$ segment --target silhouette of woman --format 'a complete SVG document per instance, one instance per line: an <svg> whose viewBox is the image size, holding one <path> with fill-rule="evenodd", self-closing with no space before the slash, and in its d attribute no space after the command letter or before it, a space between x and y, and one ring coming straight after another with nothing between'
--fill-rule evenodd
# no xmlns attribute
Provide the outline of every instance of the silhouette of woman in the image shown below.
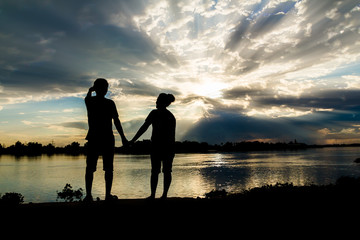
<svg viewBox="0 0 360 240"><path fill-rule="evenodd" d="M175 97L171 94L161 93L158 97L156 103L156 109L151 111L144 123L140 128L130 143L134 143L148 128L151 124L153 129L151 139L151 167L152 165L150 184L151 182L151 195L148 199L154 199L158 182L158 178L161 168L161 161L163 165L162 170L164 174L164 190L161 199L166 199L167 195L172 179L172 165L175 154L174 146L175 144L175 136L176 120L174 116L170 111L165 108L175 101Z"/></svg>

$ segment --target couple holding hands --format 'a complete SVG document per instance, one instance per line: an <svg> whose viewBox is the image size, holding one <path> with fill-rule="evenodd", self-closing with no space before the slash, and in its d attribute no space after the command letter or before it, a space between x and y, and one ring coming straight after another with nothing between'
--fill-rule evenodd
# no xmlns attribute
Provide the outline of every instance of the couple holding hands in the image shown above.
<svg viewBox="0 0 360 240"><path fill-rule="evenodd" d="M166 199L172 178L172 164L175 154L174 146L175 142L175 134L176 120L172 113L165 108L175 101L175 97L171 94L161 93L158 97L156 103L156 109L151 111L147 117L144 123L130 142L126 138L121 125L115 103L111 100L104 97L109 89L107 79L99 78L95 80L93 87L90 88L85 99L87 111L89 128L86 140L88 140L88 151L86 161L86 171L85 175L86 195L84 201L89 202L94 201L91 194L94 172L96 171L98 158L101 154L103 161L103 169L105 172L105 182L106 196L105 200L117 200L116 195L111 195L111 191L113 179L113 172L114 150L115 142L112 127L112 121L121 137L123 145L126 146L133 143L152 125L151 148L151 177L150 181L151 189L151 194L149 199L154 199L158 182L158 178L161 168L161 161L163 165L162 170L164 174L164 190L161 199ZM92 96L93 91L96 95Z"/></svg>

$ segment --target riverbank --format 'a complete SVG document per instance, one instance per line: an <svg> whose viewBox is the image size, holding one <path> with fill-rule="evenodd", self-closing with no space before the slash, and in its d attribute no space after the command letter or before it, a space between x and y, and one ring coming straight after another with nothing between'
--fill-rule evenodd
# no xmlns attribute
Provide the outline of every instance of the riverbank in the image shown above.
<svg viewBox="0 0 360 240"><path fill-rule="evenodd" d="M358 226L357 219L360 213L359 198L352 198L352 194L339 196L324 193L295 196L298 194L287 194L272 192L241 198L231 197L207 199L183 198L170 198L165 201L160 200L150 201L143 199L121 199L110 203L103 201L86 204L82 202L64 203L46 203L24 204L14 208L8 216L2 211L2 220L19 230L28 228L28 231L19 231L26 237L44 235L44 237L61 235L65 238L91 237L95 235L100 237L139 238L150 236L163 239L167 236L195 239L217 238L222 239L233 238L234 234L254 239L261 238L277 237L289 239L301 237L324 237L336 234L343 239L357 232ZM10 209L6 209L8 214Z"/></svg>
<svg viewBox="0 0 360 240"><path fill-rule="evenodd" d="M15 233L27 237L38 236L68 238L95 236L124 238L157 237L210 238L219 238L224 239L236 236L244 236L253 238L272 237L283 238L319 237L323 238L335 234L342 239L352 236L358 229L357 219L360 212L360 178L351 178L345 177L339 179L335 184L320 186L295 186L288 184L267 185L260 188L255 188L239 193L227 193L223 191L213 191L207 194L205 198L170 198L164 201L159 199L150 201L145 199L120 199L112 202L100 201L95 201L91 203L77 202L61 202L22 204L12 207L0 206L1 218L5 230L15 229Z"/></svg>
<svg viewBox="0 0 360 240"><path fill-rule="evenodd" d="M182 216L195 214L199 217L230 217L234 215L246 215L250 216L256 213L262 216L272 214L283 214L291 216L311 214L315 213L324 215L329 214L337 214L351 212L356 210L360 210L360 178L346 177L342 177L337 180L335 184L321 185L295 186L289 183L283 184L267 185L262 187L250 189L239 193L228 193L224 191L212 191L206 194L205 198L170 198L166 200L154 199L156 200L138 199L121 199L109 202L103 201L95 201L91 203L77 202L28 203L15 206L5 205L0 206L2 212L21 214L42 214L50 216L67 216L68 213L74 216L88 214L95 215L120 214L124 216L145 216L178 215Z"/></svg>

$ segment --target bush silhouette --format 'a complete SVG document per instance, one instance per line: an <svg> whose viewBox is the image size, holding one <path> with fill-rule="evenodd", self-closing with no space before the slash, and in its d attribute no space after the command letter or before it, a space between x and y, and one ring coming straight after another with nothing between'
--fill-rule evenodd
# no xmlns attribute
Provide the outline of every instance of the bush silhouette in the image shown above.
<svg viewBox="0 0 360 240"><path fill-rule="evenodd" d="M24 202L24 196L22 194L13 192L9 192L11 193L5 193L0 199L0 205L18 205Z"/></svg>
<svg viewBox="0 0 360 240"><path fill-rule="evenodd" d="M78 190L73 190L71 185L68 182L60 193L57 190L57 201L59 198L64 200L66 202L73 202L75 198L76 199L80 201L82 200L83 193L83 189L82 188L76 189Z"/></svg>

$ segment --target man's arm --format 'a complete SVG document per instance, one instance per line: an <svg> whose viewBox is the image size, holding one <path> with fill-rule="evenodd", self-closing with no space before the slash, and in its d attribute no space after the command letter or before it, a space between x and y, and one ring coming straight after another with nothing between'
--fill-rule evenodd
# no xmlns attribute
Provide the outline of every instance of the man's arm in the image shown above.
<svg viewBox="0 0 360 240"><path fill-rule="evenodd" d="M123 129L120 121L118 117L117 117L115 118L114 119L114 123L117 130L121 137L122 143L123 145L127 145L128 144L128 140L127 140L123 131Z"/></svg>
<svg viewBox="0 0 360 240"><path fill-rule="evenodd" d="M91 98L92 92L95 91L94 87L90 87L87 94L85 98L85 102L86 101L90 98Z"/></svg>

